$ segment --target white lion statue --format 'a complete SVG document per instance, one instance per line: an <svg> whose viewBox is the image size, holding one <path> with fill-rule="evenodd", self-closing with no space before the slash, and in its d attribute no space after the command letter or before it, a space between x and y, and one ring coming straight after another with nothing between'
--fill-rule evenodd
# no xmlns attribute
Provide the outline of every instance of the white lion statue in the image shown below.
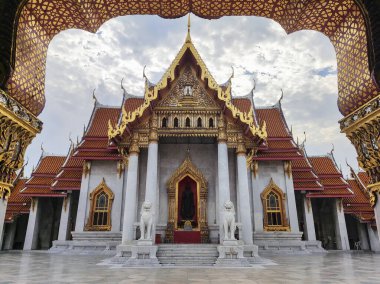
<svg viewBox="0 0 380 284"><path fill-rule="evenodd" d="M234 204L229 200L224 203L224 224L223 222L224 229L224 239L227 240L235 240L234 234L235 234L236 227L235 220L235 211Z"/></svg>
<svg viewBox="0 0 380 284"><path fill-rule="evenodd" d="M152 240L152 236L151 236L153 220L152 203L149 201L144 201L142 205L141 212L140 224L140 228L141 236L139 240Z"/></svg>

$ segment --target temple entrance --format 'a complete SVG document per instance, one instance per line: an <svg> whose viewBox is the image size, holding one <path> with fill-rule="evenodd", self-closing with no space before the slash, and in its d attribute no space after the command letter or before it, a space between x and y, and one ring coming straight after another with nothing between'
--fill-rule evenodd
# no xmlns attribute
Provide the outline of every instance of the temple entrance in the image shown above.
<svg viewBox="0 0 380 284"><path fill-rule="evenodd" d="M188 156L179 168L173 174L168 183L169 215L165 238L165 243L209 243L209 234L206 215L207 197L207 183L202 173L197 169Z"/></svg>

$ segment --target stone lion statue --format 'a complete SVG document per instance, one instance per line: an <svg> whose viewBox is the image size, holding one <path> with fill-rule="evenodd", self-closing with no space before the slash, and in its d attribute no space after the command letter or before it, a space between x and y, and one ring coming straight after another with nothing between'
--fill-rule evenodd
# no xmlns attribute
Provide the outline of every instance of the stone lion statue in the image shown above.
<svg viewBox="0 0 380 284"><path fill-rule="evenodd" d="M235 220L235 211L234 204L229 200L224 203L224 219L223 223L224 231L224 239L227 240L235 240L234 234L235 234L236 227Z"/></svg>
<svg viewBox="0 0 380 284"><path fill-rule="evenodd" d="M144 201L142 205L141 211L140 224L140 229L141 235L140 240L151 240L152 238L151 234L152 232L153 216L152 207L152 203L149 201Z"/></svg>

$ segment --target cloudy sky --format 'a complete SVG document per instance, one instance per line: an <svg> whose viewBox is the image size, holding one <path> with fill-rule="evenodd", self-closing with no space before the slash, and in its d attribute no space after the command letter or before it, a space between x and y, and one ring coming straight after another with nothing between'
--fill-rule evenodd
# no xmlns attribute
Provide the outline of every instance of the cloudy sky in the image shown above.
<svg viewBox="0 0 380 284"><path fill-rule="evenodd" d="M216 20L205 20L192 15L191 22L191 34L193 42L211 72L219 83L225 82L231 74L231 66L234 66L233 95L245 95L251 90L254 78L257 83L255 93L256 106L267 106L275 104L281 96L281 88L285 94L282 103L288 125L292 126L294 135L302 141L306 132L306 147L308 155L327 154L335 146L334 154L338 165L342 165L344 173L348 172L345 163L346 158L351 165L357 168L355 150L345 135L340 133L337 121L342 117L337 108L337 66L334 48L326 36L314 31L303 31L287 35L278 23L267 19L255 17L227 17ZM95 88L96 96L101 103L109 105L120 105L122 98L120 82L123 77L126 91L136 95L143 95L144 82L142 76L144 64L146 67L146 73L152 82L157 82L166 70L184 42L187 29L187 17L171 20L163 19L157 16L128 16L113 19L107 22L94 34L79 30L68 30L60 33L51 42L48 51L45 90L47 102L44 110L40 117L44 124L43 130L28 149L26 155L29 162L26 173L30 174L32 166L36 164L41 153L41 142L46 153L66 154L69 146L69 137L74 140L82 135L84 125L88 123L93 106L92 93Z"/></svg>

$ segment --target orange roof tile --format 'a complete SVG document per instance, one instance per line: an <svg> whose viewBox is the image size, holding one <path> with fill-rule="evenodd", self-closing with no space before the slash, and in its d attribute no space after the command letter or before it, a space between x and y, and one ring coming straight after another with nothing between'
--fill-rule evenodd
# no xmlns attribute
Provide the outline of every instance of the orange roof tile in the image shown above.
<svg viewBox="0 0 380 284"><path fill-rule="evenodd" d="M333 160L330 157L326 156L320 156L316 157L308 157L308 158L314 169L318 175L318 176L329 175L337 175L341 176L341 174L336 167Z"/></svg>
<svg viewBox="0 0 380 284"><path fill-rule="evenodd" d="M256 112L260 121L265 121L267 126L268 139L269 138L273 137L282 138L287 137L291 137L291 136L287 129L285 122L281 113L279 109L277 108L272 108L268 109L257 109Z"/></svg>
<svg viewBox="0 0 380 284"><path fill-rule="evenodd" d="M124 107L127 112L132 111L133 111L138 108L138 107L144 103L144 98L127 98L124 103Z"/></svg>
<svg viewBox="0 0 380 284"><path fill-rule="evenodd" d="M324 190L316 192L311 192L307 194L307 197L323 198L324 196L325 198L332 197L338 198L341 197L349 197L353 195L353 193L347 188L324 188Z"/></svg>
<svg viewBox="0 0 380 284"><path fill-rule="evenodd" d="M87 129L85 136L96 137L108 137L108 121L110 120L112 124L116 124L117 121L120 113L120 108L102 107L96 107L93 114L91 119L90 124Z"/></svg>
<svg viewBox="0 0 380 284"><path fill-rule="evenodd" d="M321 184L317 181L295 181L294 184L294 189L297 190L321 190L322 188Z"/></svg>
<svg viewBox="0 0 380 284"><path fill-rule="evenodd" d="M64 181L58 180L54 182L52 186L52 190L80 190L81 185L81 181Z"/></svg>
<svg viewBox="0 0 380 284"><path fill-rule="evenodd" d="M304 180L316 180L318 179L316 175L310 170L311 171L293 171L293 180L301 179Z"/></svg>
<svg viewBox="0 0 380 284"><path fill-rule="evenodd" d="M27 178L22 178L18 179L14 187L8 200L8 207L9 205L9 204L18 203L27 203L31 201L29 197L24 196L20 195L20 191L25 187L25 184L27 180Z"/></svg>
<svg viewBox="0 0 380 284"><path fill-rule="evenodd" d="M43 157L42 157L37 167L33 173L34 174L45 174L56 175L59 170L64 162L66 158L65 156L45 156Z"/></svg>
<svg viewBox="0 0 380 284"><path fill-rule="evenodd" d="M57 180L68 179L72 180L73 179L77 180L81 180L82 176L82 170L78 171L79 170L74 170L64 169L59 173L55 179Z"/></svg>
<svg viewBox="0 0 380 284"><path fill-rule="evenodd" d="M52 191L50 187L49 188L33 187L26 187L25 190L23 190L22 194L26 196L29 196L34 197L32 196L41 197L45 196L52 197L62 197L66 196L66 193L62 192Z"/></svg>
<svg viewBox="0 0 380 284"><path fill-rule="evenodd" d="M364 186L368 186L369 183L370 185L371 179L367 174L366 172L360 172L357 174L359 178L363 184Z"/></svg>
<svg viewBox="0 0 380 284"><path fill-rule="evenodd" d="M232 98L232 103L241 111L247 113L251 110L251 101L249 99L243 98L234 98L233 100Z"/></svg>
<svg viewBox="0 0 380 284"><path fill-rule="evenodd" d="M72 156L68 159L68 160L63 166L63 168L83 168L83 164L84 160L80 158L76 158Z"/></svg>
<svg viewBox="0 0 380 284"><path fill-rule="evenodd" d="M86 149L107 149L108 147L108 139L98 140L92 140L86 139L78 146L78 150L85 148Z"/></svg>
<svg viewBox="0 0 380 284"><path fill-rule="evenodd" d="M26 183L27 186L36 185L43 185L50 186L52 179L52 177L36 176L32 176Z"/></svg>
<svg viewBox="0 0 380 284"><path fill-rule="evenodd" d="M311 165L307 162L306 158L302 159L294 160L290 163L292 163L292 168L293 170L300 169L311 169Z"/></svg>

